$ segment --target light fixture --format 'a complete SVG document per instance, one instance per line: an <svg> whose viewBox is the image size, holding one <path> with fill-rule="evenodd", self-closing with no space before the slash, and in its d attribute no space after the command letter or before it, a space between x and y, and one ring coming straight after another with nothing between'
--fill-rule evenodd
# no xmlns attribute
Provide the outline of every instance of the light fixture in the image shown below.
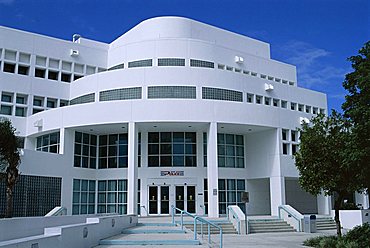
<svg viewBox="0 0 370 248"><path fill-rule="evenodd" d="M157 128L157 126L155 125L152 127Z"/></svg>

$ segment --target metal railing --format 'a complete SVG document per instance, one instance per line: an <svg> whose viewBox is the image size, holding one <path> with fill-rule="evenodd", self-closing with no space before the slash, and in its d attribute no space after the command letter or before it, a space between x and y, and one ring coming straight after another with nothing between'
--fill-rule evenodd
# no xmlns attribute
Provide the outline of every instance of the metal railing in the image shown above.
<svg viewBox="0 0 370 248"><path fill-rule="evenodd" d="M207 224L208 234L208 243L211 244L211 225L219 230L220 240L220 242L219 247L222 248L223 246L223 232L221 227L209 221L208 221L201 217L196 215L191 214L184 210L171 206L172 210L172 223L175 224L175 212L178 211L180 212L180 217L181 217L180 221L181 229L183 229L183 222L184 224L183 218L184 214L194 219L193 226L194 224L194 240L198 240L197 231L197 225L199 220L201 227L200 233L203 238L203 224Z"/></svg>
<svg viewBox="0 0 370 248"><path fill-rule="evenodd" d="M232 216L237 222L237 231L240 236L241 232L241 229L240 231L241 225L241 221L233 209L229 206L227 208L227 218L229 221L230 214L229 214L231 211Z"/></svg>

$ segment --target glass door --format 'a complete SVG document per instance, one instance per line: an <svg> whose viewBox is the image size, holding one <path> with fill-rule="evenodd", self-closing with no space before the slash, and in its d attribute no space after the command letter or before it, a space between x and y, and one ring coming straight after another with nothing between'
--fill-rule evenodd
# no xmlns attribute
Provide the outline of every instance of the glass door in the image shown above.
<svg viewBox="0 0 370 248"><path fill-rule="evenodd" d="M186 211L188 211L190 213L195 213L196 211L196 200L195 202L196 197L195 190L195 186L187 186L186 195L187 193L186 202Z"/></svg>
<svg viewBox="0 0 370 248"><path fill-rule="evenodd" d="M158 186L149 186L149 214L158 214Z"/></svg>
<svg viewBox="0 0 370 248"><path fill-rule="evenodd" d="M175 193L176 199L175 204L176 208L178 208L184 210L184 199L185 201L184 192L184 186L176 186L175 189ZM176 211L176 213L179 213L179 211Z"/></svg>
<svg viewBox="0 0 370 248"><path fill-rule="evenodd" d="M160 186L160 206L161 214L169 214L169 186Z"/></svg>

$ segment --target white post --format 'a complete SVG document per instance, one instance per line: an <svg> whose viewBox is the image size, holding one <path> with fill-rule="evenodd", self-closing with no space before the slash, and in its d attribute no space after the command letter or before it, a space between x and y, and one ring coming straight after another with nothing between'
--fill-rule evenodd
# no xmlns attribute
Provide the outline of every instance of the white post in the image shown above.
<svg viewBox="0 0 370 248"><path fill-rule="evenodd" d="M60 135L59 140L60 138L59 145L59 154L64 154L65 140L65 128L60 128Z"/></svg>
<svg viewBox="0 0 370 248"><path fill-rule="evenodd" d="M136 145L137 136L135 128L135 123L133 122L129 122L128 133L128 171L127 169L128 175L127 174L128 182L128 207L127 214L137 214L137 169L138 171L137 166L135 166L137 143Z"/></svg>
<svg viewBox="0 0 370 248"><path fill-rule="evenodd" d="M208 216L211 217L216 218L219 216L218 191L218 164L217 141L217 122L211 122L209 128L207 138L207 169L208 203Z"/></svg>
<svg viewBox="0 0 370 248"><path fill-rule="evenodd" d="M318 210L318 214L323 215L330 215L331 213L332 204L331 203L331 197L329 196L325 196L323 192L319 195L317 195L317 202Z"/></svg>
<svg viewBox="0 0 370 248"><path fill-rule="evenodd" d="M278 216L278 206L283 205L285 205L285 182L284 177L277 176L273 176L271 177L270 178L270 191L271 211L271 215L274 216Z"/></svg>

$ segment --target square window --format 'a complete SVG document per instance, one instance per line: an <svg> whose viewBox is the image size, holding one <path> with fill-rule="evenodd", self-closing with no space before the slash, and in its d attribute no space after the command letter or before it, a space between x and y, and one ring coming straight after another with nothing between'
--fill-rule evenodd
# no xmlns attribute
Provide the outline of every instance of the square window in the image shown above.
<svg viewBox="0 0 370 248"><path fill-rule="evenodd" d="M50 108L56 108L56 99L48 99L47 102L47 107Z"/></svg>
<svg viewBox="0 0 370 248"><path fill-rule="evenodd" d="M311 106L307 106L306 104L306 113L311 113Z"/></svg>
<svg viewBox="0 0 370 248"><path fill-rule="evenodd" d="M6 72L11 73L15 73L15 64L5 63L4 64L3 71Z"/></svg>
<svg viewBox="0 0 370 248"><path fill-rule="evenodd" d="M6 102L11 103L12 101L12 94L6 93L2 93L1 97L1 101L4 102Z"/></svg>
<svg viewBox="0 0 370 248"><path fill-rule="evenodd" d="M12 115L12 106L1 105L0 110L0 114L7 115Z"/></svg>
<svg viewBox="0 0 370 248"><path fill-rule="evenodd" d="M65 82L69 82L67 83L71 82L71 74L67 73L61 73L61 81Z"/></svg>
<svg viewBox="0 0 370 248"><path fill-rule="evenodd" d="M16 99L16 103L19 104L27 104L27 96L23 95L18 95L17 93Z"/></svg>
<svg viewBox="0 0 370 248"><path fill-rule="evenodd" d="M18 74L23 75L28 75L29 73L29 66L18 65Z"/></svg>
<svg viewBox="0 0 370 248"><path fill-rule="evenodd" d="M44 57L36 56L36 65L42 66L45 67L46 65L46 57Z"/></svg>
<svg viewBox="0 0 370 248"><path fill-rule="evenodd" d="M83 75L80 75L74 74L73 81L75 81L83 77Z"/></svg>
<svg viewBox="0 0 370 248"><path fill-rule="evenodd" d="M44 69L39 68L35 68L35 77L41 78L45 78L45 74L46 70Z"/></svg>
<svg viewBox="0 0 370 248"><path fill-rule="evenodd" d="M25 117L26 115L26 108L18 107L16 107L15 114L17 116L21 117Z"/></svg>
<svg viewBox="0 0 370 248"><path fill-rule="evenodd" d="M43 105L43 98L40 98L34 97L33 102L33 106L37 106L42 107Z"/></svg>
<svg viewBox="0 0 370 248"><path fill-rule="evenodd" d="M49 69L48 74L48 79L52 80L56 80L57 81L59 76L59 72L55 71L50 71Z"/></svg>
<svg viewBox="0 0 370 248"><path fill-rule="evenodd" d="M265 97L265 105L271 105L271 98L269 97Z"/></svg>

